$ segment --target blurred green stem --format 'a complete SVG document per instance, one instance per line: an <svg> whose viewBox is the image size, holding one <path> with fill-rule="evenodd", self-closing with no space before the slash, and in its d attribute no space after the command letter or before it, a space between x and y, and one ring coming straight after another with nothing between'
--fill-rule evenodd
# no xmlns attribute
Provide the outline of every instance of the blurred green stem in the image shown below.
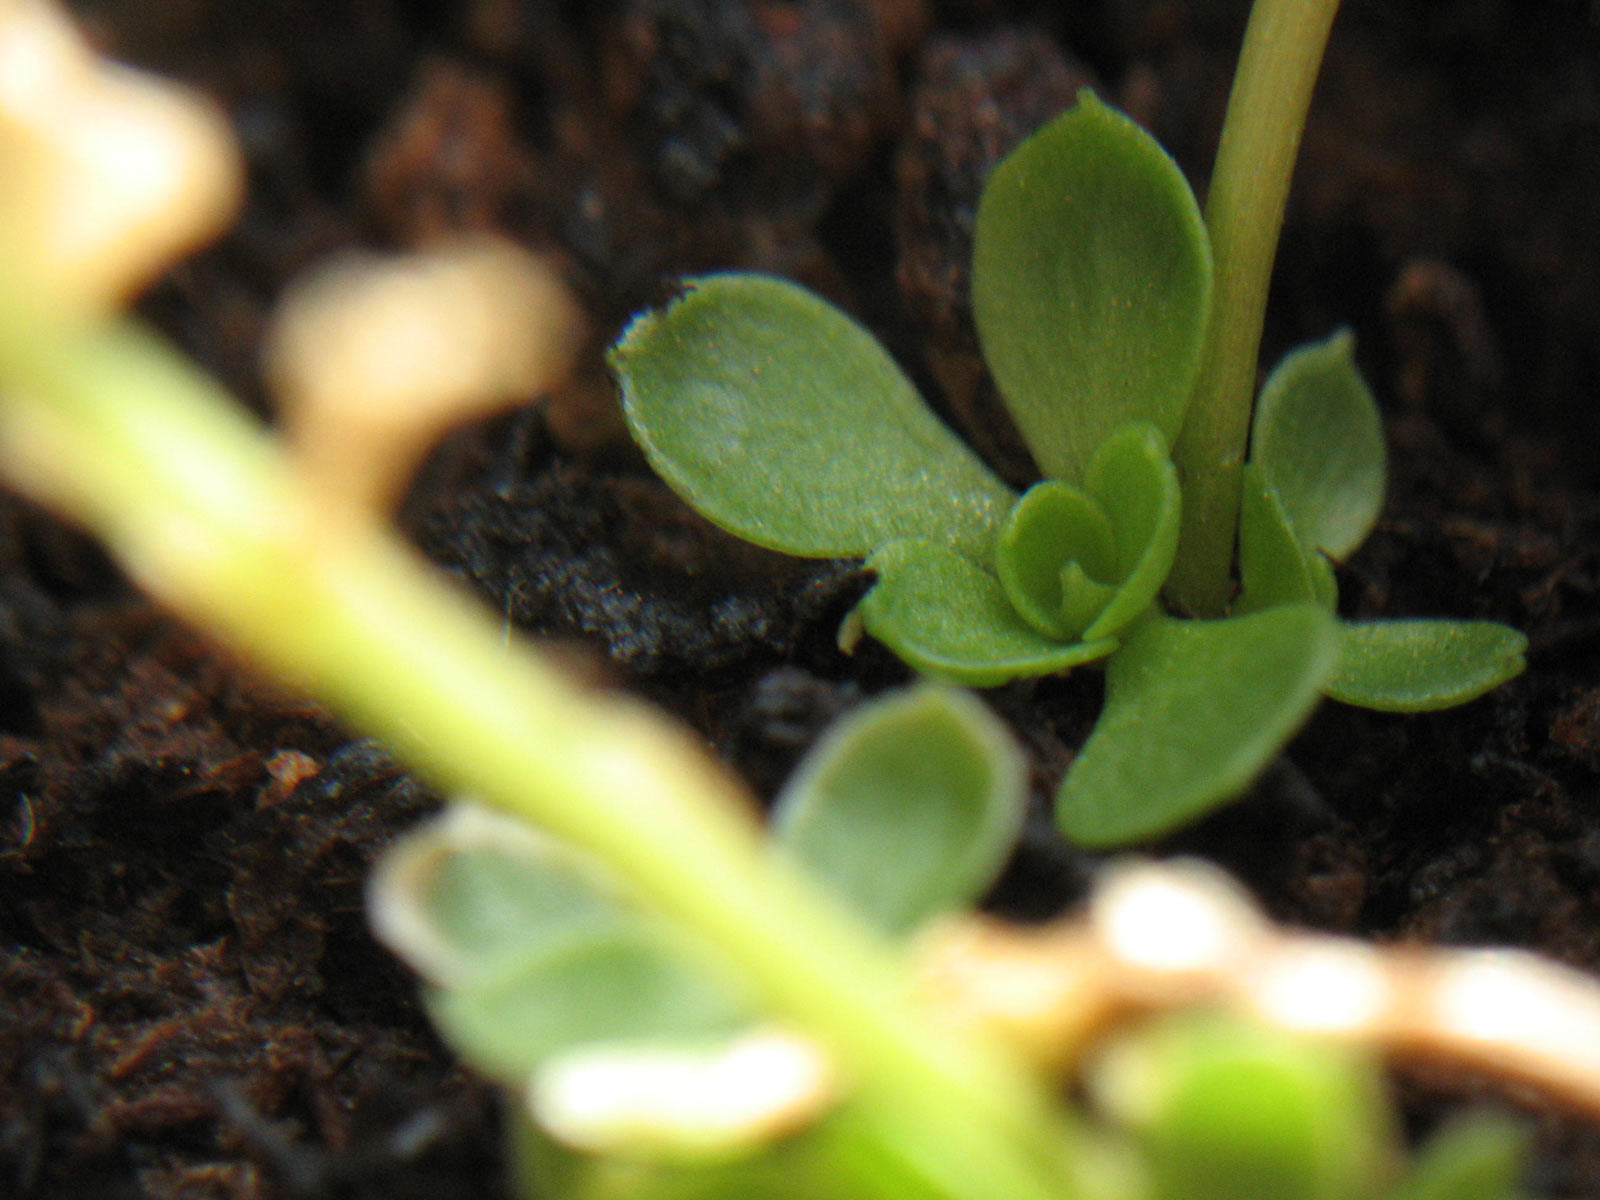
<svg viewBox="0 0 1600 1200"><path fill-rule="evenodd" d="M1174 454L1183 479L1183 525L1177 559L1167 585L1167 597L1182 610L1201 617L1223 616L1229 600L1240 491L1240 473L1246 450L1266 300L1293 169L1317 73L1339 0L1257 0L1250 15L1204 210L1217 272L1206 356Z"/></svg>
<svg viewBox="0 0 1600 1200"><path fill-rule="evenodd" d="M1086 1194L1064 1163L1075 1135L1033 1079L1008 1060L937 1026L918 1006L903 963L769 851L738 787L681 732L639 704L578 691L528 647L506 645L493 615L446 583L377 522L331 507L306 490L276 444L218 387L157 339L128 322L73 329L52 328L19 297L0 292L0 465L13 481L101 534L143 586L258 664L324 699L353 724L377 734L437 789L466 793L537 823L600 856L655 903L721 950L763 992L775 1010L823 1040L845 1066L885 1153L936 1196L962 1200L1042 1200Z"/></svg>

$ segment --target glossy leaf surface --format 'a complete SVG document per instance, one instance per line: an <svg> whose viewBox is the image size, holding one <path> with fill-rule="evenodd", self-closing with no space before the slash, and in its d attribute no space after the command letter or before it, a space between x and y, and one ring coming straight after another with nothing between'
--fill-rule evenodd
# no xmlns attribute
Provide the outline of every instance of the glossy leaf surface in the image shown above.
<svg viewBox="0 0 1600 1200"><path fill-rule="evenodd" d="M1393 620L1343 624L1338 666L1325 687L1327 696L1345 703L1383 711L1410 712L1437 710L1468 702L1523 672L1527 637L1511 628L1491 622L1440 620Z"/></svg>
<svg viewBox="0 0 1600 1200"><path fill-rule="evenodd" d="M686 293L662 310L638 317L610 353L630 430L658 473L688 502L717 525L749 541L792 554L812 556L866 555L892 538L934 538L987 560L996 528L1016 497L933 413L876 339L839 310L797 285L758 274L724 274L686 281Z"/></svg>
<svg viewBox="0 0 1600 1200"><path fill-rule="evenodd" d="M972 695L928 686L865 703L830 729L797 770L778 798L771 822L778 842L877 926L892 934L906 934L933 915L970 906L987 889L1008 857L1021 827L1025 794L1024 762L1003 725Z"/></svg>
<svg viewBox="0 0 1600 1200"><path fill-rule="evenodd" d="M995 576L946 545L930 541L910 540L889 543L866 561L879 580L856 608L866 630L912 667L935 678L978 687L997 686L1017 678L1057 673L1112 653L1118 642L1109 638L1090 643L1064 643L1043 636L1020 619Z"/></svg>
<svg viewBox="0 0 1600 1200"><path fill-rule="evenodd" d="M1352 335L1343 331L1325 341L1296 349L1273 370L1262 390L1253 419L1250 458L1270 484L1301 544L1342 561L1368 536L1383 504L1387 461L1381 421L1374 399L1354 364Z"/></svg>
<svg viewBox="0 0 1600 1200"><path fill-rule="evenodd" d="M1211 297L1211 257L1201 215L1180 169L1147 133L1084 90L1076 107L1045 125L996 167L984 190L977 220L973 270L973 306L985 359L1037 463L1046 475L1080 485L1092 454L1116 429L1134 422L1149 422L1174 441L1198 368Z"/></svg>
<svg viewBox="0 0 1600 1200"><path fill-rule="evenodd" d="M1227 800L1246 787L1309 714L1337 660L1338 642L1334 619L1315 605L1285 606L1222 621L1182 621L1155 615L1136 627L1108 665L1107 702L1096 727L1069 770L1057 797L1057 820L1069 839L1089 847L1125 844L1167 832Z"/></svg>

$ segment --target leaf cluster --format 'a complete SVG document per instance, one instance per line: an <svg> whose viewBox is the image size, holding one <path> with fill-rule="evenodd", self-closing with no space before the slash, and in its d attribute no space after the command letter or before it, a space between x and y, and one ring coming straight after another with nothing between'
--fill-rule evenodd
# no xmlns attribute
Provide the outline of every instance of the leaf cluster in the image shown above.
<svg viewBox="0 0 1600 1200"><path fill-rule="evenodd" d="M1324 696L1374 709L1416 711L1464 703L1521 671L1522 635L1485 621L1339 621L1334 566L1361 545L1381 510L1386 466L1379 412L1355 365L1348 332L1291 353L1269 376L1256 406L1240 490L1237 596L1225 619L1201 621L1169 615L1160 598L1178 548L1184 494L1172 455L1207 347L1214 267L1201 211L1176 164L1134 123L1088 93L999 164L983 193L976 230L972 301L985 360L1045 479L1018 497L936 418L879 342L842 312L790 282L745 273L691 279L679 300L636 319L611 352L630 429L661 477L710 520L747 540L794 555L861 556L878 577L846 627L864 629L925 675L982 687L1103 661L1109 681L1105 713L1062 786L1057 811L1069 837L1100 846L1152 836L1189 819L1242 789Z"/></svg>
<svg viewBox="0 0 1600 1200"><path fill-rule="evenodd" d="M787 1077L759 1001L710 947L660 920L598 863L513 821L460 805L389 852L374 879L373 912L378 931L429 980L428 1005L447 1037L469 1061L527 1099L521 1118L522 1170L530 1194L594 1200L639 1196L797 1200L836 1196L903 1200L941 1194L872 1152L846 1081L825 1068ZM1374 1063L1358 1052L1207 1014L1181 1014L1114 1041L1087 1072L1088 1094L1104 1120L1096 1135L1139 1164L1132 1187L1126 1167L1081 1175L1097 1196L1146 1200L1429 1200L1468 1195L1511 1200L1522 1156L1522 1134L1502 1121L1451 1129L1402 1174L1393 1119ZM963 693L927 686L869 701L837 725L804 761L777 800L772 829L776 851L804 868L882 935L903 943L940 916L965 909L988 888L1010 854L1025 809L1025 771L1015 744L983 706Z"/></svg>

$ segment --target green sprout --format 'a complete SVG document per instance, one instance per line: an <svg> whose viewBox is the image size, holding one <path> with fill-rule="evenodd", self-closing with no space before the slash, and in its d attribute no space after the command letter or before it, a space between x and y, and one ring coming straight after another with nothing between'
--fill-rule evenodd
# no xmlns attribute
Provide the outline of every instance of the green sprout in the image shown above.
<svg viewBox="0 0 1600 1200"><path fill-rule="evenodd" d="M939 1194L880 1151L867 1112L851 1098L849 1080L813 1040L777 1024L713 942L669 921L598 860L506 816L460 803L389 850L371 881L370 904L377 933L427 979L426 1003L444 1035L466 1060L510 1091L518 1174L527 1194L593 1200L634 1197L906 1200ZM1062 1179L1059 1195L1108 1200L1460 1200L1512 1200L1525 1154L1525 1133L1515 1121L1489 1115L1447 1130L1407 1167L1375 1054L1209 1010L1180 1011L1105 1040L1083 1067L1089 1111L1074 1114L1075 1180ZM912 951L932 924L964 912L989 888L1007 859L1024 815L1027 773L1006 729L969 694L926 685L863 703L823 737L778 796L770 828L775 848L835 894L863 921ZM1006 969L978 960L1001 1012L1023 1011L1051 992L1037 981L1008 990Z"/></svg>
<svg viewBox="0 0 1600 1200"><path fill-rule="evenodd" d="M983 353L1009 411L1046 478L1019 497L942 424L873 336L821 299L781 279L737 273L692 278L674 303L636 319L611 352L630 429L659 474L701 514L744 539L794 555L862 557L878 579L845 624L844 647L863 629L925 675L984 687L1103 661L1108 675L1105 712L1060 787L1057 815L1068 836L1090 846L1129 842L1173 829L1242 790L1325 696L1378 710L1421 711L1467 702L1520 672L1525 638L1488 621L1339 621L1334 570L1369 534L1381 510L1386 466L1380 419L1345 332L1293 352L1270 374L1250 419L1250 457L1237 472L1226 528L1237 529L1237 585L1225 609L1195 620L1175 589L1202 470L1172 453L1209 414L1195 406L1220 327L1213 310L1221 280L1206 222L1179 168L1147 133L1085 90L1076 106L1027 139L990 176L977 215L972 301Z"/></svg>
<svg viewBox="0 0 1600 1200"><path fill-rule="evenodd" d="M503 816L459 804L392 850L373 879L371 905L378 933L429 980L429 1008L448 1038L475 1066L526 1096L535 1123L563 1146L598 1155L711 1167L750 1156L834 1109L841 1083L815 1052L773 1041L772 1018L715 944L667 921L598 861ZM830 888L867 924L901 942L939 914L967 909L990 886L1012 851L1022 820L1026 791L1024 761L1002 726L979 702L961 692L925 687L860 705L814 748L777 801L772 824L776 850ZM795 1195L923 1195L880 1155L871 1167L897 1180L889 1189L853 1174L864 1167L823 1148L847 1132L863 1140L860 1110L847 1106L807 1135L812 1152L737 1167L739 1178L772 1170L821 1172ZM730 1062L765 1049L766 1079L729 1085ZM604 1086L587 1083L603 1066Z"/></svg>

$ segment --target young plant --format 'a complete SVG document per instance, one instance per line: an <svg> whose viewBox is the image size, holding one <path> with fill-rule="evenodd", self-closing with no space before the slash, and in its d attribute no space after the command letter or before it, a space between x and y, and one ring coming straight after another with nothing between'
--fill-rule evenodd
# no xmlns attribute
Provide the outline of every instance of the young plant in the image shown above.
<svg viewBox="0 0 1600 1200"><path fill-rule="evenodd" d="M377 932L428 980L427 1005L449 1041L471 1063L509 1089L520 1178L528 1194L574 1200L874 1197L904 1200L930 1195L927 1185L872 1150L871 1126L850 1098L850 1080L811 1038L774 1024L713 945L665 921L602 864L505 816L460 804L389 851L372 880L371 908ZM775 845L881 932L920 948L926 978L957 1020L973 994L1000 1025L1037 1020L1045 1036L1012 1040L1043 1069L1072 1073L1079 1064L1060 1054L1064 1031L1103 1013L1119 974L1147 1007L1164 991L1150 945L1170 946L1170 928L1219 918L1231 934L1198 942L1231 949L1239 960L1178 964L1204 996L1209 973L1230 984L1304 962L1312 943L1284 947L1231 888L1194 867L1129 866L1097 892L1087 922L1054 931L1018 930L1040 952L1025 969L995 953L938 953L989 927L951 919L985 891L1006 859L1023 817L1026 774L1018 751L986 708L962 693L926 686L866 703L824 736L779 796L771 825ZM1116 1200L1399 1200L1403 1197L1513 1197L1525 1139L1515 1124L1498 1119L1455 1131L1402 1173L1396 1126L1373 1053L1214 1011L1191 1010L1096 1041L1083 1076L1099 1122L1086 1122L1075 1146L1077 1178L1063 1178L1060 1195ZM1125 928L1082 957L1072 951L1095 923ZM1135 932L1128 920L1153 903L1171 911ZM1354 973L1384 990L1377 962ZM955 970L976 992L948 986Z"/></svg>
<svg viewBox="0 0 1600 1200"><path fill-rule="evenodd" d="M1170 615L1161 598L1179 553L1189 482L1171 458L1212 345L1213 259L1205 221L1177 165L1131 120L1083 92L1076 107L1049 123L995 168L978 208L972 300L983 352L1011 414L1046 478L1018 497L939 421L872 335L825 302L791 283L752 274L694 278L666 309L638 317L611 352L630 428L659 474L700 513L740 537L793 555L862 556L878 578L845 625L844 647L864 628L919 672L981 687L1104 661L1107 707L1060 788L1058 819L1073 839L1104 846L1161 834L1242 790L1324 696L1377 709L1411 712L1464 703L1521 671L1522 635L1486 621L1340 622L1333 568L1369 534L1381 508L1386 463L1379 416L1343 333L1290 354L1271 374L1256 406L1236 507L1238 588L1226 615L1204 621Z"/></svg>
<svg viewBox="0 0 1600 1200"><path fill-rule="evenodd" d="M816 1045L778 1028L717 946L650 912L633 890L593 860L508 818L459 805L391 850L373 880L371 908L378 933L430 981L429 1006L447 1037L466 1058L524 1098L518 1110L532 1118L524 1170L533 1194L546 1194L555 1173L560 1195L604 1195L608 1160L620 1157L690 1168L711 1194L746 1195L761 1180L789 1177L787 1194L905 1197L929 1193L880 1155L863 1164L862 1112L850 1106L834 1113L847 1085ZM983 706L962 693L927 687L862 705L815 747L777 802L771 829L778 850L828 886L861 918L887 936L902 940L940 913L966 909L986 890L1011 852L1025 808L1025 765L1005 731ZM806 1134L777 1157L756 1158L783 1137ZM572 1152L607 1158L585 1169ZM840 1154L839 1140L856 1143L855 1154Z"/></svg>

